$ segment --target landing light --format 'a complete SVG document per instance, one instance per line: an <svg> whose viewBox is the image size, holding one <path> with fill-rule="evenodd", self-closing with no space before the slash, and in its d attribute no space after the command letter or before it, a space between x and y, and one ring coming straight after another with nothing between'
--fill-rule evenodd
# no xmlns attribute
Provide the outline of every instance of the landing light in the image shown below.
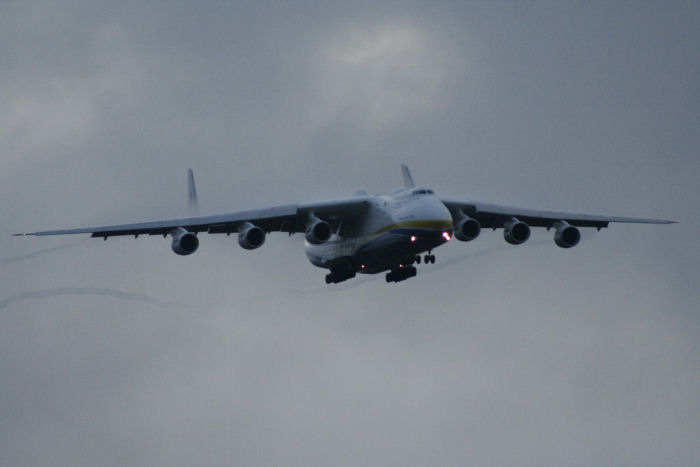
<svg viewBox="0 0 700 467"><path fill-rule="evenodd" d="M451 237L449 233L445 231L445 232L442 233L443 238L447 241L450 241L451 239Z"/></svg>
<svg viewBox="0 0 700 467"><path fill-rule="evenodd" d="M415 242L416 240L416 236L411 236L410 239L411 242Z"/></svg>

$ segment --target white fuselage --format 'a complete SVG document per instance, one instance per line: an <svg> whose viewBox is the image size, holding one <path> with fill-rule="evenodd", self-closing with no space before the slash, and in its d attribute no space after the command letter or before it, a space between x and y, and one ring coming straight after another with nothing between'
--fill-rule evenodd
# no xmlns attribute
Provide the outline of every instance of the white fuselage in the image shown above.
<svg viewBox="0 0 700 467"><path fill-rule="evenodd" d="M412 188L398 191L389 196L372 196L366 212L351 221L344 221L327 242L320 244L312 244L305 240L305 251L310 262L319 267L332 269L339 264L349 264L356 272L375 273L394 268L406 263L410 264L417 254L430 250L445 243L451 238L453 222L451 214L441 201L428 188Z"/></svg>

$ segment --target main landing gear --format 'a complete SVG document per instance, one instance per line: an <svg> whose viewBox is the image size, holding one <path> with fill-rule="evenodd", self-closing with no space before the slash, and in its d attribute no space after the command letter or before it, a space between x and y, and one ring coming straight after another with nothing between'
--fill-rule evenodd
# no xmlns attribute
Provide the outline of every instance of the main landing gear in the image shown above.
<svg viewBox="0 0 700 467"><path fill-rule="evenodd" d="M413 264L420 264L422 258L425 264L434 264L436 260L434 254L433 256L430 252L423 257L420 255L416 255L408 260L408 264L404 263L393 269L388 273L386 275L386 282L399 282L415 276L418 272Z"/></svg>
<svg viewBox="0 0 700 467"><path fill-rule="evenodd" d="M393 270L386 274L386 282L399 282L408 279L408 278L416 276L417 272L416 268L413 266L406 266Z"/></svg>
<svg viewBox="0 0 700 467"><path fill-rule="evenodd" d="M355 272L336 271L338 272L331 272L325 276L325 280L326 284L336 283L336 284L355 277Z"/></svg>
<svg viewBox="0 0 700 467"><path fill-rule="evenodd" d="M326 284L336 283L336 284L355 277L356 274L354 269L349 262L348 264L342 265L332 269L330 273L325 276L325 280Z"/></svg>
<svg viewBox="0 0 700 467"><path fill-rule="evenodd" d="M395 262L393 268L385 276L386 282L400 282L417 275L417 270L414 264L421 264L421 260L426 264L434 264L436 260L434 255L430 251L425 256L418 255L399 258L395 258ZM356 271L351 261L335 265L325 277L326 284L336 284L343 282L356 276Z"/></svg>

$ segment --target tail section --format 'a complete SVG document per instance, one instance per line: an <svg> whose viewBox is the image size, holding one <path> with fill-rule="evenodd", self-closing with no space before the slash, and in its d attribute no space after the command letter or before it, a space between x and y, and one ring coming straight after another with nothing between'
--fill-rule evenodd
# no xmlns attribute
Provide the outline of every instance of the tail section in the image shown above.
<svg viewBox="0 0 700 467"><path fill-rule="evenodd" d="M189 209L194 211L198 209L198 201L193 171L190 167L188 170L188 205Z"/></svg>
<svg viewBox="0 0 700 467"><path fill-rule="evenodd" d="M407 189L413 188L415 185L412 177L408 167L405 165L401 165L402 172L404 184L404 187Z"/></svg>

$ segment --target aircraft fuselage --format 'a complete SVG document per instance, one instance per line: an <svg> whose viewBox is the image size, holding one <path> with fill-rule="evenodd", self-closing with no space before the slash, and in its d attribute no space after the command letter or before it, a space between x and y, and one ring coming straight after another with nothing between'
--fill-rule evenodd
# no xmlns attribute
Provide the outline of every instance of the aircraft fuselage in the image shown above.
<svg viewBox="0 0 700 467"><path fill-rule="evenodd" d="M389 196L372 196L366 213L355 220L343 222L327 242L320 244L312 244L305 240L305 251L310 262L316 266L337 271L339 279L355 276L355 272L373 274L388 270L396 270L411 266L419 254L433 249L449 241L452 235L453 221L451 214L445 206L434 194L432 190L425 188L402 189Z"/></svg>

